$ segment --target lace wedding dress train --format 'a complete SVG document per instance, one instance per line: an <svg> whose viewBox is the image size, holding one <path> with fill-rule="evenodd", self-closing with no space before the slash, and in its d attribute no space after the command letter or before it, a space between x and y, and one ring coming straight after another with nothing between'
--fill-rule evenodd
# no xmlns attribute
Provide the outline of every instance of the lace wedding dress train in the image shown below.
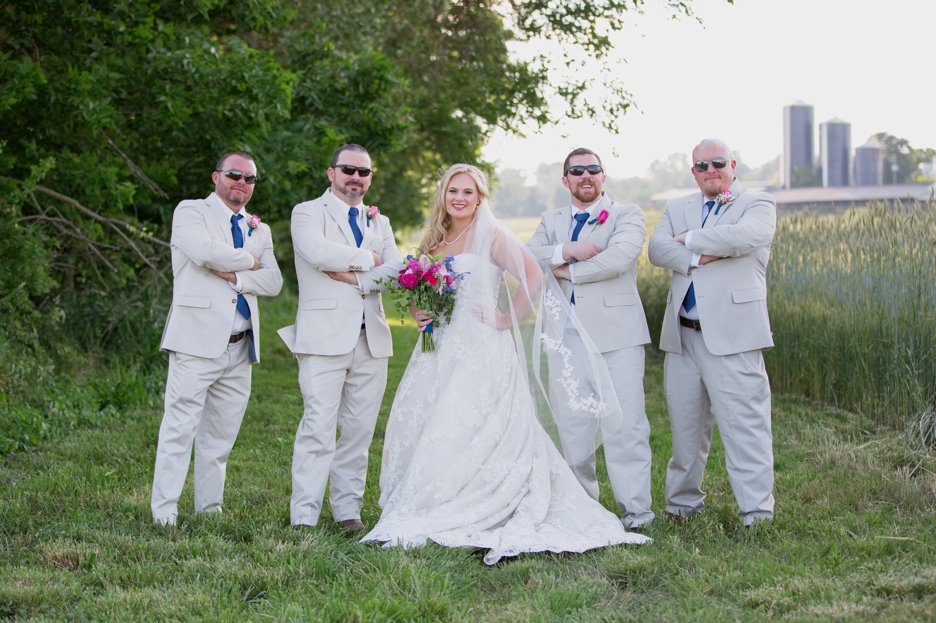
<svg viewBox="0 0 936 623"><path fill-rule="evenodd" d="M479 278L494 265L477 256L466 254L455 257L456 270L469 273L459 291L451 323L435 329L436 352L422 353L418 342L394 398L385 438L380 480L382 515L377 525L361 540L382 542L387 546L416 546L432 541L444 546L486 548L485 563L494 564L503 557L529 552L580 552L613 544L650 542L647 537L625 531L617 517L588 496L541 425L509 331L500 331L480 321L476 301L483 300L493 314L498 288L493 278ZM473 310L466 302L475 301Z"/></svg>

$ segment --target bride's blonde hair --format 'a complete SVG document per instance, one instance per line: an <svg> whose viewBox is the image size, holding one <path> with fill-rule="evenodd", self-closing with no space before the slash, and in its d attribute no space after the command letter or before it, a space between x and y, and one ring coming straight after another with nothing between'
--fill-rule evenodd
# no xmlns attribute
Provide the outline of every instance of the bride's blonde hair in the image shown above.
<svg viewBox="0 0 936 623"><path fill-rule="evenodd" d="M445 207L445 197L448 186L454 176L463 173L471 177L477 188L479 201L478 210L482 203L486 202L490 194L487 176L478 167L468 164L461 163L453 165L443 173L438 185L434 199L431 212L427 220L426 232L419 246L419 252L426 253L437 248L442 244L448 229L451 224L451 218Z"/></svg>

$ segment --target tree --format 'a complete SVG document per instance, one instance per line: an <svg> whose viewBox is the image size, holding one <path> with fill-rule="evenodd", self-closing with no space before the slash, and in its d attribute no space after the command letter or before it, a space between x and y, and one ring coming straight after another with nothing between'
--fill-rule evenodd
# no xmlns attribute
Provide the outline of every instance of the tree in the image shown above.
<svg viewBox="0 0 936 623"><path fill-rule="evenodd" d="M768 161L756 168L752 168L745 164L736 153L737 161L736 175L740 181L764 181L773 184L780 184L780 179L781 158L779 155Z"/></svg>
<svg viewBox="0 0 936 623"><path fill-rule="evenodd" d="M884 147L884 184L926 183L925 176L920 175L919 164L931 162L936 153L933 148L915 149L911 147L908 140L896 137L884 132L880 132L874 135ZM892 167L896 164L896 172Z"/></svg>
<svg viewBox="0 0 936 623"><path fill-rule="evenodd" d="M219 154L240 149L257 154L262 189L250 208L272 219L287 217L291 205L322 190L322 165L354 126L354 137L390 152L405 127L401 80L380 54L342 55L307 32L281 38L276 54L231 33L242 31L259 35L280 32L294 15L275 0L174 2L66 0L58 3L8 2L0 5L3 29L0 33L0 124L4 129L0 155L0 211L16 235L4 237L0 255L19 259L4 266L41 313L66 308L69 330L85 343L100 343L125 328L136 343L150 343L151 336L138 333L141 326L158 332L165 304L151 305L168 286L168 228L173 208L181 198L205 196L210 190L209 175ZM11 305L10 296L22 307L23 292L3 289L0 310ZM29 255L9 252L16 240L45 252ZM126 322L135 306L141 314Z"/></svg>
<svg viewBox="0 0 936 623"><path fill-rule="evenodd" d="M572 0L563 3L550 0L360 0L335 12L333 4L322 0L293 0L297 18L290 27L301 31L316 27L327 33L338 51L372 50L384 55L404 79L410 121L402 137L399 150L375 163L379 171L372 189L374 199L387 204L388 212L401 224L416 224L421 218L439 170L455 162L475 163L490 171L489 164L481 161L481 148L497 127L514 133L529 125L542 126L566 117L596 119L612 131L633 102L605 60L614 46L610 34L619 30L648 3L644 0ZM556 67L576 68L583 62L604 63L601 97L583 97L592 86L574 74L557 80ZM509 44L537 39L555 40L563 45L560 59L539 55L525 61L510 54ZM675 16L693 17L690 1L659 0Z"/></svg>
<svg viewBox="0 0 936 623"><path fill-rule="evenodd" d="M508 52L509 43L543 37L564 43L563 61L574 67L581 57L604 59L612 46L610 35L645 4L645 0L509 0L362 0L339 7L321 0L129 0L60 0L0 0L0 127L0 211L15 233L2 243L9 283L25 284L19 292L2 291L3 300L20 310L29 301L42 318L61 317L82 343L102 344L124 335L127 343L149 344L159 329L168 285L168 230L172 209L181 198L206 196L215 157L228 150L245 150L257 156L261 182L250 208L270 221L286 219L293 204L322 193L330 153L345 141L365 144L375 157L377 175L369 197L400 225L418 222L428 201L426 195L438 170L457 160L480 163L480 150L494 128L516 131L528 124L548 124L557 118L547 104L554 93L564 98L567 114L593 116L612 128L631 103L624 89L612 81L605 102L582 101L587 83L550 79L551 59L518 60ZM688 1L659 0L676 15L692 16Z"/></svg>
<svg viewBox="0 0 936 623"><path fill-rule="evenodd" d="M817 166L812 163L807 163L800 166L793 166L791 173L791 179L790 188L804 188L821 187L823 184L821 167Z"/></svg>

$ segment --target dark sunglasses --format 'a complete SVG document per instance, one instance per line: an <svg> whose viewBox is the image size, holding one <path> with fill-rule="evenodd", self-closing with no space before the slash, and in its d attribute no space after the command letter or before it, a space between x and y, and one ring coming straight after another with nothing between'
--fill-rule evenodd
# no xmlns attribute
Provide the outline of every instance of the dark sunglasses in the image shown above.
<svg viewBox="0 0 936 623"><path fill-rule="evenodd" d="M602 166L595 164L585 166L583 165L577 165L569 167L566 171L566 175L580 176L587 172L593 175L597 175L603 172Z"/></svg>
<svg viewBox="0 0 936 623"><path fill-rule="evenodd" d="M219 172L236 182L241 180L242 177L245 183L249 185L255 184L257 180L257 176L253 174L247 174L237 170L219 170Z"/></svg>
<svg viewBox="0 0 936 623"><path fill-rule="evenodd" d="M710 161L714 169L722 169L728 164L728 160L723 157L720 157L709 160L701 160L694 162L694 170L700 173L708 171Z"/></svg>
<svg viewBox="0 0 936 623"><path fill-rule="evenodd" d="M342 165L340 164L333 167L339 169L343 173L348 176L353 176L356 171L361 178L365 178L371 175L373 169L365 167L359 167L348 165Z"/></svg>

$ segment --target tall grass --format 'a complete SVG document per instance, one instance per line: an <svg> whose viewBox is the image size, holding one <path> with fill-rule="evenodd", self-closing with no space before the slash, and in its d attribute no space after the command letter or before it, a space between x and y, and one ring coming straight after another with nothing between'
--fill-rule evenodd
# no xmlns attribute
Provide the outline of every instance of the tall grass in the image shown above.
<svg viewBox="0 0 936 623"><path fill-rule="evenodd" d="M917 421L932 407L936 391L936 203L932 200L890 210L881 204L840 214L798 213L779 219L768 275L770 316L777 347L765 355L774 387L803 394L870 415L877 422L902 428Z"/></svg>
<svg viewBox="0 0 936 623"><path fill-rule="evenodd" d="M794 392L871 416L875 422L901 429L910 426L930 426L936 394L936 203L932 200L889 209L881 204L840 213L796 212L779 217L768 272L768 305L776 347L764 355L774 390ZM651 265L643 255L638 271L638 281L655 345L658 341L670 274Z"/></svg>

